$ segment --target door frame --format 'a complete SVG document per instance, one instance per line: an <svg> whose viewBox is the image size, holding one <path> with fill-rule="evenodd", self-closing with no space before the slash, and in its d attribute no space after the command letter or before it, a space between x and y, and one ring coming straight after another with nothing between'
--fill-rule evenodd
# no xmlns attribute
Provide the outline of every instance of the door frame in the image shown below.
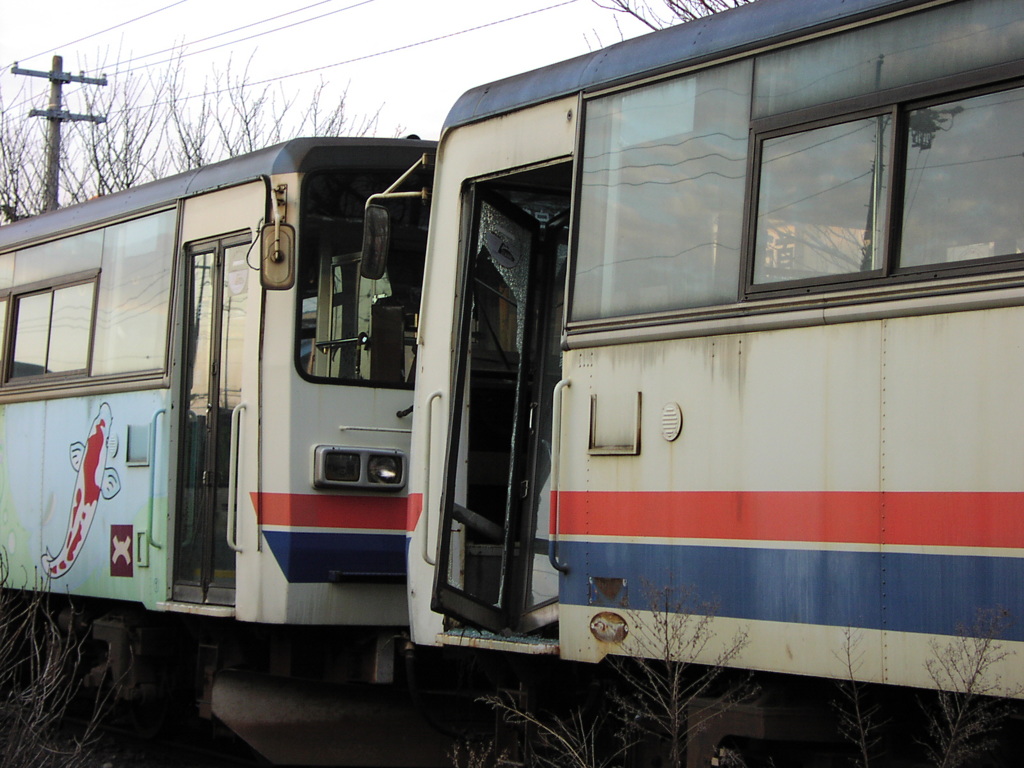
<svg viewBox="0 0 1024 768"><path fill-rule="evenodd" d="M238 567L222 568L228 558L234 561L235 555L224 550L225 545L234 550L233 542L226 529L219 531L217 509L221 496L227 496L227 485L221 490L217 484L219 475L228 473L229 466L239 447L231 444L231 432L232 411L219 405L220 395L224 386L224 314L225 294L229 287L229 265L226 260L231 249L250 246L253 236L247 231L226 234L190 242L182 248L181 285L181 334L176 352L182 361L181 376L176 388L176 395L180 404L176 439L179 445L174 490L176 498L171 571L172 600L200 604L233 606L235 602L234 578ZM201 349L194 336L197 330L193 317L196 283L195 259L204 254L212 254L213 277L210 283L213 293L210 309L208 348L205 353L207 414L209 427L203 439L202 458L203 467L192 474L189 420L192 410L189 400L194 383L192 377L194 348ZM204 489L200 497L202 508L191 511L191 516L199 530L192 542L200 548L197 560L198 575L197 579L182 579L180 573L185 551L183 527L190 515L189 504L194 495L188 487L189 479L198 476ZM231 576L217 584L218 565ZM222 449L227 442L227 457L218 456L218 446ZM248 302L248 270L246 270L246 294Z"/></svg>

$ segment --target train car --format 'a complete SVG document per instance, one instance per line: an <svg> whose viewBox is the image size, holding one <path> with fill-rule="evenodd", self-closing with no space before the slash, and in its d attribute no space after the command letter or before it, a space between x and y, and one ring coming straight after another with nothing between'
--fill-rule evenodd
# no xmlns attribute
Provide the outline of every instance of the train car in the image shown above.
<svg viewBox="0 0 1024 768"><path fill-rule="evenodd" d="M472 647L511 655L583 662L651 653L642 640L665 614L713 616L714 638L694 660L712 664L736 637L744 637L728 666L812 682L838 678L921 689L945 688L926 661L957 637L982 637L994 626L1001 651L988 692L1019 696L1024 687L1024 403L1016 391L1024 370L1024 195L1019 124L1024 112L1024 6L1011 0L763 0L472 90L450 112L439 146L417 362L409 557L411 632L418 645ZM711 755L693 754L690 765L707 765ZM841 663L852 641L857 664Z"/></svg>
<svg viewBox="0 0 1024 768"><path fill-rule="evenodd" d="M144 731L159 725L168 701L194 678L200 714L215 714L240 735L272 734L272 745L256 744L274 761L338 763L315 728L360 735L347 743L347 761L418 765L403 741L359 721L359 706L333 706L329 716L316 711L305 684L390 683L394 678L395 638L407 627L405 541L414 340L421 291L433 143L411 139L300 139L0 228L0 537L9 588L40 588L72 597L69 626L84 627L98 649L86 682L112 681ZM360 262L365 204L371 196L390 211L392 257L386 272L365 277ZM416 744L417 755L429 753L430 736Z"/></svg>

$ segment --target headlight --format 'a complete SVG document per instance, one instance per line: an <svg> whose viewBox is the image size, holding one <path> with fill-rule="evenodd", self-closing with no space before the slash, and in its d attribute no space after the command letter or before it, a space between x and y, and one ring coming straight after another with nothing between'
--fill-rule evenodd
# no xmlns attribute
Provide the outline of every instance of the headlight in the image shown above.
<svg viewBox="0 0 1024 768"><path fill-rule="evenodd" d="M402 457L398 455L369 455L367 463L367 480L371 483L385 485L401 485L403 481Z"/></svg>
<svg viewBox="0 0 1024 768"><path fill-rule="evenodd" d="M360 455L353 453L327 450L324 455L324 479L329 482L351 483L360 481L361 467Z"/></svg>
<svg viewBox="0 0 1024 768"><path fill-rule="evenodd" d="M313 486L317 488L333 489L344 488L372 488L378 490L398 490L405 486L405 454L398 450L353 448L346 446L315 446L313 461Z"/></svg>

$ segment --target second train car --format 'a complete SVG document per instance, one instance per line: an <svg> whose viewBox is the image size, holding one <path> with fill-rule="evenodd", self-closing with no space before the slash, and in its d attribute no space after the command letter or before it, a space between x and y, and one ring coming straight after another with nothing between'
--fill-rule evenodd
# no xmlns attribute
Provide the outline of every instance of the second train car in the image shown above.
<svg viewBox="0 0 1024 768"><path fill-rule="evenodd" d="M1010 0L763 0L472 90L452 109L440 142L418 361L411 505L410 602L413 639L423 645L468 646L511 655L524 670L534 656L593 663L607 656L686 654L684 643L657 648L652 638L667 615L713 614L714 639L695 660L714 664L737 638L747 638L728 665L814 683L827 696L835 677L908 688L954 687L926 663L949 644L997 629L1002 651L988 678L989 692L1019 697L1024 689L1024 410L1017 389L1024 370L1024 201L1019 120L1024 114L1024 6ZM729 725L741 737L772 718L765 710ZM709 765L713 744L691 750L690 765ZM851 643L858 662L852 672L841 657Z"/></svg>

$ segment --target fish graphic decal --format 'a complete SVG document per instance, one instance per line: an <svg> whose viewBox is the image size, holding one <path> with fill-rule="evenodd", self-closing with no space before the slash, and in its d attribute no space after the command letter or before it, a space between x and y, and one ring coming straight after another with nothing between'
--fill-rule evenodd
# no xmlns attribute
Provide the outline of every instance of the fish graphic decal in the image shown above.
<svg viewBox="0 0 1024 768"><path fill-rule="evenodd" d="M111 433L112 417L109 405L103 402L91 426L85 443L75 442L70 447L70 461L77 474L66 534L59 554L51 555L48 548L42 559L42 567L49 578L59 578L65 575L75 562L88 535L100 498L110 499L120 491L120 480L116 471L106 463L116 452L116 440Z"/></svg>

